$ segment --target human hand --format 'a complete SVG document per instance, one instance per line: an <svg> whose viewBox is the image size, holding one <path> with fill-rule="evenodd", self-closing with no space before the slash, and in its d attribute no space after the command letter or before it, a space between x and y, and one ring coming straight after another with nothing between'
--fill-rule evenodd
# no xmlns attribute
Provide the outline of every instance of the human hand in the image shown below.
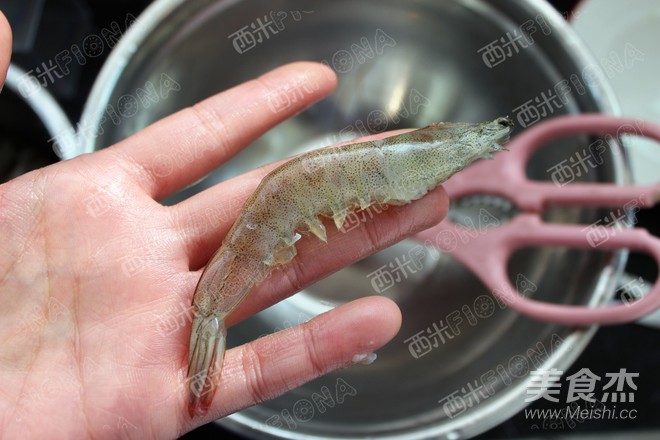
<svg viewBox="0 0 660 440"><path fill-rule="evenodd" d="M208 414L190 419L186 383L191 299L203 266L217 248L238 213L223 217L221 206L241 206L273 164L215 186L172 207L157 202L209 173L275 124L300 111L332 91L337 80L328 68L314 63L295 63L277 69L168 117L114 146L29 173L0 186L0 437L98 438L125 435L138 438L172 438L210 421L278 395L330 371L350 364L354 354L376 351L397 333L401 318L397 305L383 297L365 298L336 308L301 325L227 351L220 385ZM328 274L439 221L447 211L447 195L439 188L423 199L402 207L392 207L363 226L344 234L329 226L329 245L307 238L298 243L298 258L263 282L230 317L228 325L250 316ZM319 86L285 111L272 113L267 99L311 83ZM8 26L0 13L0 74L6 70ZM186 322L166 329L163 324L179 323L183 313Z"/></svg>

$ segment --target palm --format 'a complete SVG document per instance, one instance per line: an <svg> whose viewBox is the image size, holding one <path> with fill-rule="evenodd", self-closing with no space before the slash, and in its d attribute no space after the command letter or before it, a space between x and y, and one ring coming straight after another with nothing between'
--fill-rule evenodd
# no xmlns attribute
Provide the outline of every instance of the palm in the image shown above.
<svg viewBox="0 0 660 440"><path fill-rule="evenodd" d="M125 434L140 438L173 437L198 425L276 395L350 361L353 354L376 349L394 335L400 322L397 307L380 297L360 301L359 305L345 305L315 320L314 336L304 326L293 330L300 343L291 345L291 336L273 335L268 344L261 340L229 351L218 395L208 417L191 420L186 411L186 375L190 321L189 304L203 264L217 247L233 219L212 214L219 203L239 206L265 172L260 169L168 208L155 201L204 175L279 120L298 111L333 88L334 79L318 65L300 64L283 68L170 117L111 148L33 172L0 187L0 309L3 315L0 324L0 436L115 437ZM388 210L374 223L344 235L330 234L330 246L309 264L304 257L319 250L315 242L302 240L297 262L268 280L235 312L234 322L280 299L313 280L436 221L447 207L444 193L439 192L411 206ZM316 93L281 114L273 114L265 103L268 95L312 80L322 85ZM193 144L198 159L183 169L164 167L164 153L176 156ZM258 103L249 127L238 115L217 113L229 103L237 107ZM301 361L295 369L284 360L299 356Z"/></svg>
<svg viewBox="0 0 660 440"><path fill-rule="evenodd" d="M3 310L12 310L9 321L2 326L2 339L8 348L2 355L2 389L15 407L6 412L9 428L52 431L53 426L72 431L60 433L79 438L93 425L110 436L119 429L133 429L139 421L152 419L157 404L158 424L166 432L176 432L177 411L181 404L176 384L181 379L185 342L183 331L168 335L158 318L167 319L172 307L183 305L195 279L185 270L186 260L166 212L135 191L127 180L118 180L117 173L106 173L93 179L76 171L82 165L72 161L13 182L4 190L3 211L21 210L27 217L20 225L3 218L3 237L11 237L3 245L0 266L5 269L0 300ZM44 414L60 422L54 425L43 420ZM25 196L12 200L13 193ZM35 427L32 420L44 421Z"/></svg>

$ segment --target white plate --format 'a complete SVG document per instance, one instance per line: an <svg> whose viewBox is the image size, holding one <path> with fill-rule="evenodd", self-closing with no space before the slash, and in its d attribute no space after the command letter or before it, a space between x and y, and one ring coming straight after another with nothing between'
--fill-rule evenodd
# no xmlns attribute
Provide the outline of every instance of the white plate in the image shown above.
<svg viewBox="0 0 660 440"><path fill-rule="evenodd" d="M572 25L594 54L600 68L609 79L621 105L623 115L660 122L660 3L656 0L636 0L629 2L614 0L582 0L571 18ZM643 139L633 138L626 142L630 156L635 183L645 184L657 182L660 171L660 144Z"/></svg>

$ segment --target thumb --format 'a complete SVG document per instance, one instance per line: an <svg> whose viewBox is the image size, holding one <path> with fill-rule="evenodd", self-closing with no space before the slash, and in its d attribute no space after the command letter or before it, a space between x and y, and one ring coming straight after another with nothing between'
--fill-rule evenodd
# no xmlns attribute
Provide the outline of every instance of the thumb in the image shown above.
<svg viewBox="0 0 660 440"><path fill-rule="evenodd" d="M12 34L10 26L4 14L0 11L0 88L4 83L11 58L12 40Z"/></svg>

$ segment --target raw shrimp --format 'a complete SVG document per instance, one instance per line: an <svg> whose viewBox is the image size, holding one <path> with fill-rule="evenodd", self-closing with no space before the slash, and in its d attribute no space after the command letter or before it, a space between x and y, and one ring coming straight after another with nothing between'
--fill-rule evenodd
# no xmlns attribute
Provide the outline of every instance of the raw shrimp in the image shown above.
<svg viewBox="0 0 660 440"><path fill-rule="evenodd" d="M365 209L374 203L395 205L404 204L419 198L460 170L479 158L492 158L492 152L504 149L500 144L507 141L513 126L512 120L507 117L484 123L441 123L380 140L362 142L310 152L294 158L268 174L245 204L239 216L226 236L222 245L208 263L197 286L193 300L194 316L190 341L188 380L189 394L189 411L191 416L206 412L212 400L222 367L226 341L225 319L241 302L255 285L267 276L273 267L287 263L296 256L295 242L301 237L298 232L309 232L326 242L326 231L320 217L332 218L337 228L342 226L346 216L353 209Z"/></svg>

